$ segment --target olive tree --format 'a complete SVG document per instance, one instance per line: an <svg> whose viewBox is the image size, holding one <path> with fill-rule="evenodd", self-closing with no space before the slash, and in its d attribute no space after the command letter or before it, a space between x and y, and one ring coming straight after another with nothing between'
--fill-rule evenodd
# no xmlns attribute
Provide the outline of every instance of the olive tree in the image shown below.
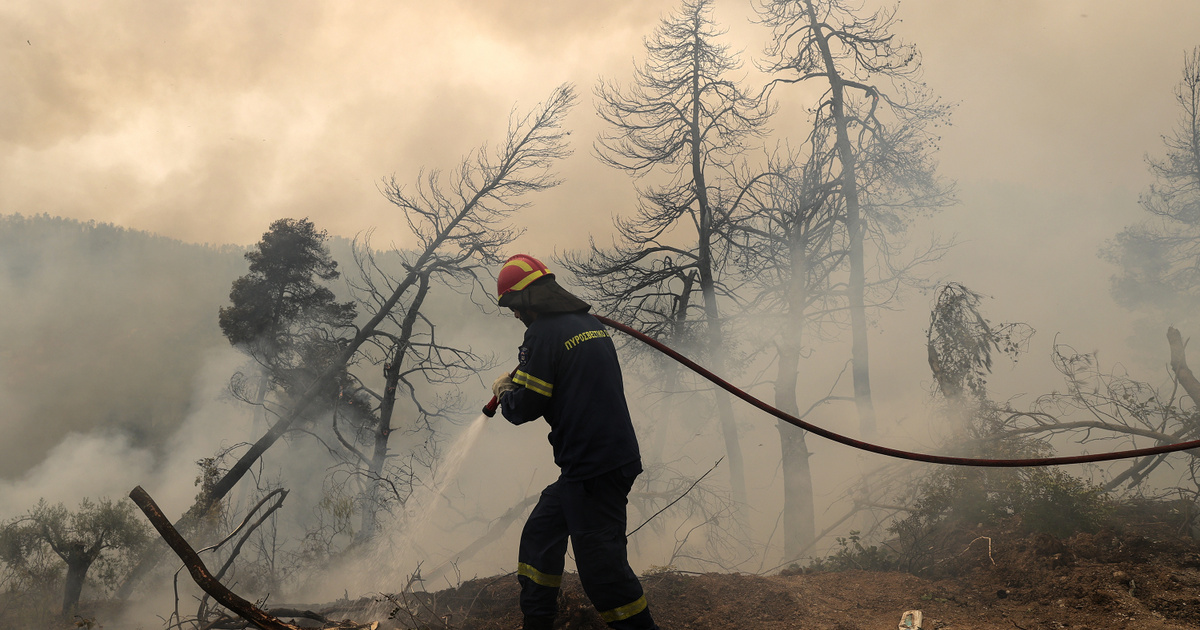
<svg viewBox="0 0 1200 630"><path fill-rule="evenodd" d="M122 500L115 503L105 497L95 502L85 498L73 513L61 503L50 505L43 499L25 514L0 527L0 560L14 568L30 568L50 552L65 564L66 572L63 584L62 614L67 617L76 610L84 584L90 572L95 575L94 569L101 569L103 583L113 584L119 576L120 571L148 539L149 529L136 514L132 502Z"/></svg>

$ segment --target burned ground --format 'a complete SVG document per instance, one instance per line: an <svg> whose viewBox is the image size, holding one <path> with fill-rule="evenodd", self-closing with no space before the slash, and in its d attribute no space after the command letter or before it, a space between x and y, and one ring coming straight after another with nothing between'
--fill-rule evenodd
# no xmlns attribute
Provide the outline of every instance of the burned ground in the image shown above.
<svg viewBox="0 0 1200 630"><path fill-rule="evenodd" d="M641 576L653 613L663 630L875 630L896 627L905 611L920 610L926 630L1017 629L1023 630L1132 628L1157 629L1200 628L1200 544L1192 537L1190 503L1128 503L1106 528L1061 538L1043 533L1026 533L1018 516L998 525L959 526L943 531L920 569L914 572L865 568L827 572L795 567L774 575L687 573L667 569ZM466 580L456 587L438 591L385 594L321 606L286 606L291 612L267 605L279 618L302 628L355 628L443 630L517 630L521 627L516 576L509 574ZM556 630L603 630L605 626L584 595L576 574L565 575ZM118 627L108 622L119 617L117 609L94 602L94 627ZM247 627L241 620L229 619L211 628ZM872 561L879 554L861 554L850 560ZM319 613L307 619L295 612L309 610Z"/></svg>
<svg viewBox="0 0 1200 630"><path fill-rule="evenodd" d="M958 548L919 575L896 571L787 572L777 575L656 573L642 577L656 620L664 630L804 629L861 630L896 627L905 610L921 610L925 629L1010 629L1200 628L1200 547L1177 522L1149 514L1121 525L1061 539L1045 534L1021 534L1018 519L1006 526L962 528L946 539ZM364 604L352 617L381 620L380 628L448 628L466 630L515 630L521 627L516 578L510 575L470 580L453 589L416 595L383 597ZM575 575L566 575L556 629L599 630L605 627L585 597Z"/></svg>

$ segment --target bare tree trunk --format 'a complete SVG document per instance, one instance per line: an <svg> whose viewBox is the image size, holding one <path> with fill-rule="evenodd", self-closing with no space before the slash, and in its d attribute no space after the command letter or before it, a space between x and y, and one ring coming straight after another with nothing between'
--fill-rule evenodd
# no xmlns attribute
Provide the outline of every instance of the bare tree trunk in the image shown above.
<svg viewBox="0 0 1200 630"><path fill-rule="evenodd" d="M367 542L375 535L377 521L379 486L389 451L389 440L392 429L391 422L395 407L396 391L400 380L401 368L410 346L414 326L430 287L430 272L424 272L419 275L417 292L409 305L400 326L399 336L394 339L394 355L385 368L386 387L380 409L380 418L374 437L374 447L367 475L369 485L362 504L362 526L355 540L356 544Z"/></svg>
<svg viewBox="0 0 1200 630"><path fill-rule="evenodd" d="M787 560L797 558L813 541L815 533L815 512L812 480L805 431L781 420L777 424L781 442L781 462L784 485L783 510L784 556ZM808 268L806 255L809 242L800 234L789 246L791 262L787 296L787 318L784 323L778 349L778 360L775 393L775 407L795 417L800 415L797 399L798 370L807 296Z"/></svg>
<svg viewBox="0 0 1200 630"><path fill-rule="evenodd" d="M861 213L856 167L856 155L849 137L844 86L827 39L821 36L822 28L812 0L805 0L811 27L817 35L816 40L820 48L831 90L831 100L836 132L836 146L841 166L841 185L846 204L846 225L849 237L850 274L848 284L852 340L852 372L855 400L860 420L860 435L865 438L873 436L876 429L876 418L872 400L869 373L869 354L865 308L865 272L864 249L865 228Z"/></svg>
<svg viewBox="0 0 1200 630"><path fill-rule="evenodd" d="M846 184L847 192L848 225L850 233L850 262L849 295L852 341L852 371L855 401L860 421L860 433L865 439L874 436L876 429L876 418L872 397L869 370L869 353L865 307L865 283L863 243L864 227L861 220L857 195L852 184ZM854 177L852 164L849 169L848 179L852 182ZM840 134L838 145L844 144Z"/></svg>
<svg viewBox="0 0 1200 630"><path fill-rule="evenodd" d="M1200 383L1187 365L1185 353L1185 344L1179 331L1173 327L1169 327L1167 333L1170 350L1170 366L1178 381L1195 405L1200 406Z"/></svg>
<svg viewBox="0 0 1200 630"><path fill-rule="evenodd" d="M399 381L400 365L402 354L399 349L391 362L385 367L386 383L384 394L380 409L380 417L374 438L374 447L366 478L368 485L361 504L361 526L355 541L356 545L368 542L374 537L377 523L377 509L379 497L379 483L387 457L389 440L392 429L391 420L395 406L396 390Z"/></svg>
<svg viewBox="0 0 1200 630"><path fill-rule="evenodd" d="M80 549L72 551L66 559L67 567L63 594L62 615L67 618L74 613L79 601L88 570L96 558Z"/></svg>
<svg viewBox="0 0 1200 630"><path fill-rule="evenodd" d="M675 398L679 383L679 368L669 364L664 366L665 375L663 381L663 388L662 399L656 404L661 410L656 416L661 419L654 423L650 450L644 454L644 459L649 462L655 463L664 461L667 436L671 425L675 423L677 418L682 416L679 412L680 406L676 404Z"/></svg>
<svg viewBox="0 0 1200 630"><path fill-rule="evenodd" d="M709 203L699 141L692 144L692 159L694 188L699 206L698 261L699 279L708 329L709 349L714 371L719 374L725 373L725 342L716 294L712 257L713 213ZM743 456L730 397L724 390L714 388L715 401L729 464L732 497L735 502L743 504L747 501ZM698 106L693 106L693 137L699 139ZM698 100L700 92L697 86L692 90ZM694 75L693 81L698 81L698 75Z"/></svg>
<svg viewBox="0 0 1200 630"><path fill-rule="evenodd" d="M683 283L673 315L670 346L679 347L679 343L684 337L684 327L687 320L691 297L696 279L695 272L678 274ZM675 361L667 361L663 370L665 374L663 381L663 398L667 407L662 414L663 418L681 417L684 412L680 406L672 404L679 387L682 368ZM675 423L671 421L665 422L656 422L649 462L663 462L667 434L670 426Z"/></svg>
<svg viewBox="0 0 1200 630"><path fill-rule="evenodd" d="M784 488L783 505L784 559L795 559L810 545L815 534L815 515L812 479L806 439L807 432L789 423L779 420L777 424L781 442L781 460ZM793 349L780 349L776 389L775 406L786 413L797 417L799 412L795 393L798 377L798 366L799 354Z"/></svg>

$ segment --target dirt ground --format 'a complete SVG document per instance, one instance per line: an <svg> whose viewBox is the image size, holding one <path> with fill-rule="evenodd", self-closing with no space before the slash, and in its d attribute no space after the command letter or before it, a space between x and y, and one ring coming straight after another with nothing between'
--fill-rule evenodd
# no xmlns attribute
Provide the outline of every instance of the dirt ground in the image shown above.
<svg viewBox="0 0 1200 630"><path fill-rule="evenodd" d="M1023 629L1200 628L1200 546L1173 525L1149 522L1123 531L1106 529L1094 534L1078 534L1064 540L1047 535L1022 535L1001 530L960 532L954 543L960 549L920 577L904 572L852 571L779 575L659 573L642 577L656 622L665 630L762 630L789 629L878 630L897 628L904 611L920 610L926 630ZM355 612L356 621L381 620L380 629L417 627L466 630L518 630L521 626L514 575L472 580L451 591L380 599ZM584 596L576 578L570 574L565 578L556 628L564 630L599 630L605 627Z"/></svg>

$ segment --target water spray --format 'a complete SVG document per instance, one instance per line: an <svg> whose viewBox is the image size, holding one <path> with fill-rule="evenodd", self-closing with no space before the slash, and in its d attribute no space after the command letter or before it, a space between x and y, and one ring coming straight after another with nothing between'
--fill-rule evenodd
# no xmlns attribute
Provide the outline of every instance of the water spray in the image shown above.
<svg viewBox="0 0 1200 630"><path fill-rule="evenodd" d="M633 328L603 316L595 315L597 319L604 324L627 334L657 350L725 390L755 407L790 424L830 440L856 449L905 460L937 464L979 467L1041 467L1117 460L1169 453L1200 448L1200 439L1172 444L1104 453L1040 458L1003 459L970 458L919 453L892 448L855 439L812 424L784 412L729 383L698 364L658 341ZM489 417L494 415L498 401L494 396L482 412Z"/></svg>

